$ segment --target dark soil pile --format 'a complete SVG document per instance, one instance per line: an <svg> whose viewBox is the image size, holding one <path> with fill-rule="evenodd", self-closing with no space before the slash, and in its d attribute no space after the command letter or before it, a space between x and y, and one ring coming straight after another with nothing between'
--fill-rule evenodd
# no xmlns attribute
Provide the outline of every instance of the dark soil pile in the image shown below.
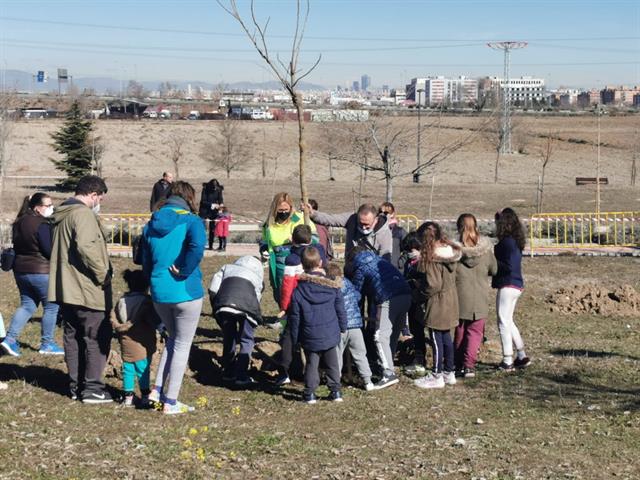
<svg viewBox="0 0 640 480"><path fill-rule="evenodd" d="M603 286L592 284L585 284L566 288L562 288L551 294L547 295L546 301L550 306L551 311L569 314L577 314L581 313L594 314L605 316L630 316L637 315L640 311L640 293L630 285L608 286Z"/></svg>

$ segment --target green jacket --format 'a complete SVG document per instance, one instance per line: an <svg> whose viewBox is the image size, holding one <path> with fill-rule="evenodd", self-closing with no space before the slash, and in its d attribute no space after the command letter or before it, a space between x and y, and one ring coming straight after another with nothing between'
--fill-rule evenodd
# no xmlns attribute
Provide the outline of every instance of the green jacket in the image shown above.
<svg viewBox="0 0 640 480"><path fill-rule="evenodd" d="M112 305L111 290L112 269L108 255L106 240L98 218L86 205L73 198L64 202L56 211L53 217L54 232L50 268L48 299L59 304L70 304L100 311L109 311Z"/></svg>
<svg viewBox="0 0 640 480"><path fill-rule="evenodd" d="M457 326L459 318L458 307L458 297L456 287L456 275L457 263L461 257L460 250L454 250L450 247L436 249L433 262L429 263L424 273L426 277L426 290L425 325L429 328L442 331L449 330Z"/></svg>
<svg viewBox="0 0 640 480"><path fill-rule="evenodd" d="M459 244L462 251L462 257L457 268L456 283L458 295L460 319L469 320L488 319L489 283L488 278L497 274L497 263L494 255L492 242L487 237L480 237L477 247L465 247Z"/></svg>

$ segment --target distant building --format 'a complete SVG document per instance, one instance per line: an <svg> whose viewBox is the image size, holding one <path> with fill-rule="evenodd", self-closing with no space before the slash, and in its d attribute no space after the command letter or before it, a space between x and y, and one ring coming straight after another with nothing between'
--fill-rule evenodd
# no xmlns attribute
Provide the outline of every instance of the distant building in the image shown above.
<svg viewBox="0 0 640 480"><path fill-rule="evenodd" d="M358 92L360 91L360 85L358 81L353 81L352 88L353 91Z"/></svg>
<svg viewBox="0 0 640 480"><path fill-rule="evenodd" d="M635 94L633 98L633 106L639 108L640 108L640 93L636 94Z"/></svg>
<svg viewBox="0 0 640 480"><path fill-rule="evenodd" d="M600 92L596 90L592 90L588 91L585 91L578 94L576 102L578 108L587 109L591 107L600 103Z"/></svg>
<svg viewBox="0 0 640 480"><path fill-rule="evenodd" d="M634 105L634 97L636 94L640 94L640 87L636 86L631 88L623 86L613 87L615 86L607 86L600 92L601 96L601 103L606 105L629 106Z"/></svg>
<svg viewBox="0 0 640 480"><path fill-rule="evenodd" d="M368 91L371 83L371 79L369 75L365 74L361 76L361 81L360 86L362 91Z"/></svg>
<svg viewBox="0 0 640 480"><path fill-rule="evenodd" d="M471 78L462 76L457 78L447 78L443 76L436 77L414 78L406 87L407 95L407 99L423 106L434 106L446 104L465 104L476 103L478 99L478 80Z"/></svg>
<svg viewBox="0 0 640 480"><path fill-rule="evenodd" d="M382 85L382 91L383 95L388 95L389 93L389 85Z"/></svg>
<svg viewBox="0 0 640 480"><path fill-rule="evenodd" d="M543 79L524 76L519 78L511 78L507 87L509 94L511 103L515 105L529 105L535 101L539 102L545 98L545 83ZM493 88L499 89L501 93L505 86L505 80L498 77L489 77Z"/></svg>

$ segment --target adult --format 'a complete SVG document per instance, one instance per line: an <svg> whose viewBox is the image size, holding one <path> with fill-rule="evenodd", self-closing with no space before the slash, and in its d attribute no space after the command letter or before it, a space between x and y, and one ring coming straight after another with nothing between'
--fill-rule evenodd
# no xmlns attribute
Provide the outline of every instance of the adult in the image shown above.
<svg viewBox="0 0 640 480"><path fill-rule="evenodd" d="M53 215L54 230L48 296L49 301L59 302L63 325L63 344L70 382L70 394L73 399L80 398L83 403L91 404L112 402L112 397L105 388L103 374L110 348L112 330L107 313L111 308L111 287L112 269L107 250L106 238L101 227L97 214L107 190L106 184L100 177L89 175L80 179L75 190L75 195L61 204Z"/></svg>
<svg viewBox="0 0 640 480"><path fill-rule="evenodd" d="M522 252L525 246L526 238L525 230L515 211L510 208L506 208L500 212L496 214L496 234L499 241L494 248L494 252L497 262L498 270L492 281L492 287L497 289L496 308L498 319L498 327L502 343L503 359L498 368L504 371L511 371L515 368L524 368L530 365L531 361L525 352L522 338L513 318L517 302L524 288L524 283L521 266L522 260ZM514 344L516 348L516 356L514 360L513 349Z"/></svg>
<svg viewBox="0 0 640 480"><path fill-rule="evenodd" d="M324 249L326 256L326 260L330 261L334 259L333 247L329 230L327 226L323 225L316 224L317 233L318 237L318 242ZM312 212L317 212L319 208L317 201L314 199L309 199L309 205Z"/></svg>
<svg viewBox="0 0 640 480"><path fill-rule="evenodd" d="M329 227L341 227L346 229L346 256L355 246L363 246L372 251L377 255L390 261L393 247L391 231L388 226L386 216L378 214L378 210L373 204L362 204L355 213L329 214L311 210L311 218L315 223Z"/></svg>
<svg viewBox="0 0 640 480"><path fill-rule="evenodd" d="M295 210L292 197L287 192L280 192L274 196L268 216L262 227L262 234L261 251L268 253L270 281L275 301L279 305L281 298L281 288L284 276L285 261L291 250L293 229L297 226L304 224L304 215ZM317 233L315 225L311 224L311 229L317 240Z"/></svg>
<svg viewBox="0 0 640 480"><path fill-rule="evenodd" d="M191 346L198 324L203 302L202 274L199 265L203 257L206 238L204 226L196 214L195 191L189 183L178 181L172 184L167 200L161 208L155 212L143 231L141 253L144 271L150 277L151 295L155 309L166 328L168 335L158 368L155 386L149 397L150 401L163 403L163 413L168 414L177 414L193 410L194 408L177 401L187 364Z"/></svg>
<svg viewBox="0 0 640 480"><path fill-rule="evenodd" d="M162 178L155 183L153 187L150 202L150 211L153 212L157 206L160 201L166 199L170 187L173 182L173 174L169 172L164 172Z"/></svg>
<svg viewBox="0 0 640 480"><path fill-rule="evenodd" d="M383 202L379 209L379 213L386 216L387 222L392 234L392 247L391 258L390 260L392 264L402 270L404 265L400 265L401 253L401 243L407 233L405 229L399 225L396 215L395 206L390 202Z"/></svg>
<svg viewBox="0 0 640 480"><path fill-rule="evenodd" d="M45 354L61 355L65 352L55 343L54 336L58 311L58 305L47 300L52 242L52 229L50 221L54 209L51 197L45 193L39 192L26 197L14 223L12 233L14 249L16 254L13 271L20 295L20 305L12 317L7 334L0 346L10 355L20 356L18 337L26 324L36 311L39 304L43 304L43 314L41 322L41 345L38 353Z"/></svg>
<svg viewBox="0 0 640 480"><path fill-rule="evenodd" d="M224 187L219 183L217 179L211 179L208 183L203 183L203 187L199 207L199 216L206 222L208 219L208 246L209 250L212 250L215 237L215 221L219 214L220 207L224 205L223 193Z"/></svg>

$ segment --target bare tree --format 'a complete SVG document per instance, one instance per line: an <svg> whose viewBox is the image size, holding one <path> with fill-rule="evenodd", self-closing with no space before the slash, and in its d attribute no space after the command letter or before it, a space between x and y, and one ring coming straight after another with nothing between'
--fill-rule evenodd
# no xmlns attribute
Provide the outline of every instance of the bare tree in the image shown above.
<svg viewBox="0 0 640 480"><path fill-rule="evenodd" d="M170 158L174 166L175 177L176 181L180 179L179 168L180 162L184 155L184 146L187 139L185 135L177 132L171 135L168 140L168 145Z"/></svg>
<svg viewBox="0 0 640 480"><path fill-rule="evenodd" d="M92 173L100 177L103 177L103 156L105 149L105 145L103 142L101 137L92 134L89 142L91 146L92 166Z"/></svg>
<svg viewBox="0 0 640 480"><path fill-rule="evenodd" d="M0 196L4 189L4 183L8 165L9 163L9 157L7 153L7 145L8 141L11 136L14 127L11 109L13 105L14 95L5 91L4 93L0 94Z"/></svg>
<svg viewBox="0 0 640 480"><path fill-rule="evenodd" d="M204 155L212 164L214 168L222 168L226 173L227 178L230 178L232 172L238 170L248 163L247 144L252 142L248 139L249 132L245 131L240 128L241 122L230 118L226 118L222 122L218 122L220 129L214 136L214 140L206 143L204 148Z"/></svg>
<svg viewBox="0 0 640 480"><path fill-rule="evenodd" d="M640 138L639 134L638 129L636 129L635 142L633 147L631 167L630 183L631 187L636 185L637 169L637 161L640 156Z"/></svg>
<svg viewBox="0 0 640 480"><path fill-rule="evenodd" d="M498 183L499 179L499 170L502 153L501 153L504 141L504 133L501 124L502 121L500 115L496 115L492 117L494 120L487 123L486 127L483 132L484 138L491 144L495 151L496 155L494 165L494 183ZM512 136L513 138L513 133L520 126L518 121L513 117L511 123ZM520 143L523 145L525 141L522 135Z"/></svg>
<svg viewBox="0 0 640 480"><path fill-rule="evenodd" d="M127 95L133 98L138 100L142 100L148 96L148 93L143 84L134 80L129 80L127 87Z"/></svg>
<svg viewBox="0 0 640 480"><path fill-rule="evenodd" d="M298 90L299 82L310 74L317 66L321 59L320 55L310 68L305 70L299 67L299 56L309 14L309 0L304 0L301 7L301 0L296 0L296 14L295 29L293 37L290 56L285 63L278 55L274 58L268 47L267 38L267 31L270 19L268 18L262 25L257 19L254 6L255 0L251 0L250 9L250 23L244 20L238 9L237 0L217 0L218 4L238 22L259 54L269 67L283 87L288 93L297 112L298 133L299 166L300 188L303 205L307 205L308 201L305 166L306 162L306 150L304 130L303 105L302 96ZM309 215L305 208L304 216L305 223L309 224Z"/></svg>
<svg viewBox="0 0 640 480"><path fill-rule="evenodd" d="M537 212L541 214L543 206L543 198L545 182L545 175L546 169L553 155L558 138L557 133L553 133L550 131L546 136L539 152L541 159L541 171L538 190Z"/></svg>

